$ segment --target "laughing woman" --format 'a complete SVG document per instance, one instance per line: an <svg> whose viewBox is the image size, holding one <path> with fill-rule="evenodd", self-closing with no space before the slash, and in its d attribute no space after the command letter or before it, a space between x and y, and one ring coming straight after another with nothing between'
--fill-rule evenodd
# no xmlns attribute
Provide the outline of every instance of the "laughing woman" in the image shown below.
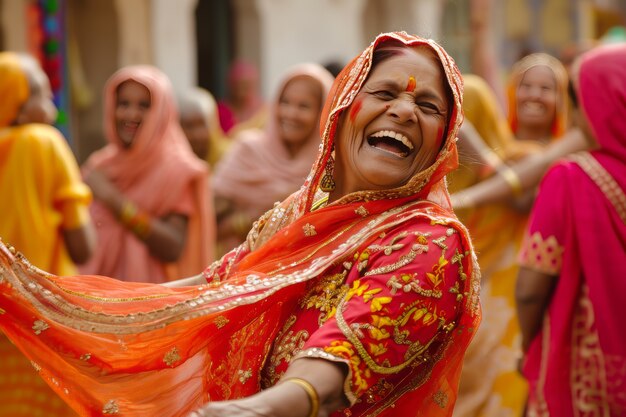
<svg viewBox="0 0 626 417"><path fill-rule="evenodd" d="M6 310L0 324L41 369L58 393L83 415L240 416L306 417L333 416L450 416L454 406L462 358L480 320L478 293L480 279L467 231L452 214L444 176L457 167L456 136L462 120L462 80L451 57L435 42L402 33L382 34L340 73L328 97L320 123L323 145L304 186L255 222L246 242L209 267L202 275L175 283L181 287L119 282L102 277L55 277L29 268L25 260L1 247L0 305Z"/></svg>

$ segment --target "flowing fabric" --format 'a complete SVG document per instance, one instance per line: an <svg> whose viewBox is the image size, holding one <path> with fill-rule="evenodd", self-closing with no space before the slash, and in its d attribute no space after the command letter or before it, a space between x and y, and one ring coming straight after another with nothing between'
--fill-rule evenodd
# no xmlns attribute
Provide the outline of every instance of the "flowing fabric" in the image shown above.
<svg viewBox="0 0 626 417"><path fill-rule="evenodd" d="M626 45L597 47L583 56L578 73L578 96L599 148L587 153L575 154L551 168L542 181L521 256L523 266L559 277L542 325L544 330L531 342L523 371L530 383L529 416L626 416L626 343L622 320L626 289L624 270L626 263L626 99Z"/></svg>
<svg viewBox="0 0 626 417"><path fill-rule="evenodd" d="M259 93L259 76L257 68L252 63L242 60L236 60L229 69L227 82L229 90L229 95L238 94L234 91L245 87L247 95L243 99L244 103L239 103L239 107L235 107L227 100L221 100L218 104L218 111L221 128L231 137L235 137L240 132L247 129L256 128L263 128L267 120L267 114L264 102Z"/></svg>
<svg viewBox="0 0 626 417"><path fill-rule="evenodd" d="M213 256L213 245L215 229L209 191L207 166L193 154L180 126L170 84L165 75L155 68L146 66L137 66L122 68L110 78L105 87L104 120L104 131L109 143L106 147L92 154L83 167L84 175L95 169L103 171L106 176L126 197L151 216L161 217L172 213L182 201L191 201L192 209L186 213L188 220L186 243L180 259L176 263L165 264L152 256L144 243L117 220L107 207L100 201L93 201L90 210L98 231L98 246L91 260L80 268L81 273L105 275L131 281L148 281L157 283L200 273ZM118 86L127 80L134 80L150 90L151 104L129 150L124 147L116 132L114 113Z"/></svg>
<svg viewBox="0 0 626 417"><path fill-rule="evenodd" d="M514 287L517 274L516 258L526 223L526 215L517 212L506 204L492 204L457 212L459 218L469 230L478 258L482 276L481 293L482 322L466 353L460 381L459 396L454 412L454 417L509 417L520 416L526 401L527 385L517 370L517 359L520 354L520 332L515 313ZM466 120L471 122L486 144L506 163L530 154L540 149L536 144L516 141L503 113L499 109L495 94L484 80L476 75L464 74L464 97L463 106ZM468 161L465 167L474 183L479 181L481 168ZM450 175L451 185L458 184L457 178L464 173L457 170Z"/></svg>
<svg viewBox="0 0 626 417"><path fill-rule="evenodd" d="M323 147L304 187L259 219L245 243L206 269L207 285L172 289L152 284L124 282L97 276L57 277L30 267L24 258L0 246L0 309L0 325L39 368L54 390L83 415L107 414L181 416L206 402L248 396L276 382L289 362L301 355L346 363L350 371L345 384L345 393L352 406L332 416L451 416L463 354L481 319L478 298L480 277L468 235L451 210L444 175L457 166L455 138L462 119L462 81L454 62L436 42L400 33L382 34L345 68L335 82L322 119ZM446 140L433 164L393 190L359 191L318 209L313 206L320 199L319 183L332 152L337 124L370 73L374 49L390 41L432 49L440 61L453 96Z"/></svg>
<svg viewBox="0 0 626 417"><path fill-rule="evenodd" d="M0 55L0 148L0 193L3 202L0 219L0 237L27 255L33 264L57 274L71 275L77 271L69 256L61 230L70 230L83 226L88 218L88 206L91 196L89 189L81 180L76 160L62 135L53 127L36 124L11 126L18 114L19 110L29 97L29 82L18 55L4 51ZM30 363L4 335L0 335L0 415L15 416L69 416L72 412L39 377Z"/></svg>
<svg viewBox="0 0 626 417"><path fill-rule="evenodd" d="M568 77L566 69L559 60L545 53L533 53L523 58L514 65L509 80L507 89L508 103L508 117L509 123L514 133L516 132L518 127L517 110L517 91L525 73L530 69L537 66L544 66L548 68L553 72L556 83L556 91L557 97L555 118L551 128L551 132L553 140L558 139L566 130L568 126L568 112L567 89Z"/></svg>

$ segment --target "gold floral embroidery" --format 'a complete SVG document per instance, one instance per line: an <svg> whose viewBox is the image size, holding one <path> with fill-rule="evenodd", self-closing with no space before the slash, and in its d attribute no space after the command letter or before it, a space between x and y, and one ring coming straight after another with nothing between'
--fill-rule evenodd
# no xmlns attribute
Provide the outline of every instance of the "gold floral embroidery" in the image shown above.
<svg viewBox="0 0 626 417"><path fill-rule="evenodd" d="M242 384L245 384L249 379L252 375L252 373L251 369L243 370L239 369L241 370L238 370L239 380Z"/></svg>
<svg viewBox="0 0 626 417"><path fill-rule="evenodd" d="M6 310L5 310L1 308L0 309L0 315L2 315L6 313Z"/></svg>
<svg viewBox="0 0 626 417"><path fill-rule="evenodd" d="M458 273L461 280L464 281L467 279L467 275L464 270L462 262L465 257L467 253L464 254L459 251L459 249L456 249L455 253L451 259L451 263L454 264L458 263Z"/></svg>
<svg viewBox="0 0 626 417"><path fill-rule="evenodd" d="M361 205L355 210L355 214L356 214L362 217L365 217L369 215L369 211L363 206Z"/></svg>
<svg viewBox="0 0 626 417"><path fill-rule="evenodd" d="M174 347L164 355L163 362L167 364L167 365L171 367L177 362L181 360L181 357L177 348L178 347Z"/></svg>
<svg viewBox="0 0 626 417"><path fill-rule="evenodd" d="M103 411L102 409L103 414L118 414L119 412L119 407L116 401L114 400L109 400L103 407Z"/></svg>
<svg viewBox="0 0 626 417"><path fill-rule="evenodd" d="M390 256L394 251L402 249L406 245L402 243L395 243L399 240L405 238L408 234L407 232L403 232L393 238L391 242L387 245L372 245L368 247L369 250L374 251L383 251L384 255Z"/></svg>
<svg viewBox="0 0 626 417"><path fill-rule="evenodd" d="M611 384L617 381L623 381L626 374L624 366L620 371L620 366L610 366L618 363L610 364L602 350L598 336L596 320L593 306L589 298L588 286L583 285L573 318L571 342L571 382L572 400L576 410L585 410L584 416L605 416L611 414L611 402L617 400L611 400ZM610 380L608 376L612 371L617 378Z"/></svg>
<svg viewBox="0 0 626 417"><path fill-rule="evenodd" d="M611 175L596 159L587 152L580 152L568 156L569 159L577 163L601 190L606 197L615 208L623 223L626 224L626 196L619 185Z"/></svg>
<svg viewBox="0 0 626 417"><path fill-rule="evenodd" d="M36 320L38 321L35 321L32 327L33 330L36 335L40 335L41 333L49 328L49 325L45 322L41 320Z"/></svg>
<svg viewBox="0 0 626 417"><path fill-rule="evenodd" d="M440 408L445 409L447 406L449 400L448 396L444 391L440 390L439 390L433 394L433 400Z"/></svg>
<svg viewBox="0 0 626 417"><path fill-rule="evenodd" d="M391 290L391 294L394 295L401 289L406 293L413 291L414 292L422 296L432 298L442 298L442 291L437 289L424 289L419 283L416 274L401 274L399 280L394 274L387 283L387 285Z"/></svg>
<svg viewBox="0 0 626 417"><path fill-rule="evenodd" d="M229 320L223 316L217 316L215 320L215 324L218 329L220 329L222 328L229 323Z"/></svg>
<svg viewBox="0 0 626 417"><path fill-rule="evenodd" d="M562 257L564 250L560 245L555 236L550 236L544 240L539 230L528 237L525 242L521 253L520 260L521 265L537 270L550 275L558 275L561 269L562 261Z"/></svg>
<svg viewBox="0 0 626 417"><path fill-rule="evenodd" d="M290 329L295 323L297 319L295 315L291 315L285 323L275 342L267 368L267 374L270 382L264 380L265 385L269 386L275 384L280 376L276 374L276 368L283 362L289 362L301 351L309 337L309 333L305 330L301 330L296 332Z"/></svg>
<svg viewBox="0 0 626 417"><path fill-rule="evenodd" d="M310 237L316 235L317 233L314 226L308 223L303 226L303 231L305 236Z"/></svg>
<svg viewBox="0 0 626 417"><path fill-rule="evenodd" d="M444 243L447 238L447 236L445 235L436 239L432 239L432 242L438 246L445 251L446 250L448 249L448 246Z"/></svg>
<svg viewBox="0 0 626 417"><path fill-rule="evenodd" d="M353 372L352 376L353 378L353 386L357 395L364 390L368 388L366 378L370 378L371 374L370 369L366 368L363 370L361 366L361 358L356 353L353 346L347 341L333 341L330 346L325 348L326 351L331 354L340 357L347 358L352 365L351 369Z"/></svg>
<svg viewBox="0 0 626 417"><path fill-rule="evenodd" d="M321 313L317 322L321 325L334 316L336 311L336 307L340 300L345 296L348 291L348 287L344 283L347 271L341 273L332 275L324 278L316 285L308 293L300 302L300 307L306 309L317 308Z"/></svg>
<svg viewBox="0 0 626 417"><path fill-rule="evenodd" d="M391 391L393 389L393 385L388 382L384 379L380 379L377 383L370 388L365 396L366 401L368 404L372 404L380 400L380 398L386 397Z"/></svg>

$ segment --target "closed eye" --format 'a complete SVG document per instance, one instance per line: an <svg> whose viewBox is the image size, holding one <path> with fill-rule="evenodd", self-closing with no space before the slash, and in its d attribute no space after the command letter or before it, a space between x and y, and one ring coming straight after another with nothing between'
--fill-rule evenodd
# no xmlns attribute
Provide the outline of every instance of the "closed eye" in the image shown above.
<svg viewBox="0 0 626 417"><path fill-rule="evenodd" d="M380 91L375 91L370 94L374 95L374 96L384 100L391 100L395 98L395 94L387 90L378 90Z"/></svg>
<svg viewBox="0 0 626 417"><path fill-rule="evenodd" d="M418 102L417 104L421 109L430 114L440 113L439 107L436 104L428 102Z"/></svg>

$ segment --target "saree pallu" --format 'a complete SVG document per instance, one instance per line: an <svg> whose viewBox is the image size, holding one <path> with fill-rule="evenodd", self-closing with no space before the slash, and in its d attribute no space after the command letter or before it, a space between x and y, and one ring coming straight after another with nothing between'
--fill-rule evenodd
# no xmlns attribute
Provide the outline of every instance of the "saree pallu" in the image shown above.
<svg viewBox="0 0 626 417"><path fill-rule="evenodd" d="M243 397L259 391L262 368L274 339L307 287L314 284L332 266L340 265L389 230L418 222L435 225L444 224L460 237L463 248L470 250L462 262L457 289L461 301L458 313L440 345L441 360L434 360L422 383L396 399L394 411L404 415L451 415L462 355L478 323L478 275L464 228L446 211L429 202L409 202L397 208L389 208L389 200L332 206L304 215L279 231L273 239L236 262L237 251L218 265L229 277L223 281L215 280L207 285L174 289L156 285L124 282L97 276L59 278L34 268L21 256L1 246L0 326L34 363L42 376L59 395L82 415L147 415L182 416L208 401ZM417 358L407 377L424 371ZM280 221L279 206L265 222ZM226 343L241 338L246 340L245 344ZM239 361L228 361L235 351Z"/></svg>

